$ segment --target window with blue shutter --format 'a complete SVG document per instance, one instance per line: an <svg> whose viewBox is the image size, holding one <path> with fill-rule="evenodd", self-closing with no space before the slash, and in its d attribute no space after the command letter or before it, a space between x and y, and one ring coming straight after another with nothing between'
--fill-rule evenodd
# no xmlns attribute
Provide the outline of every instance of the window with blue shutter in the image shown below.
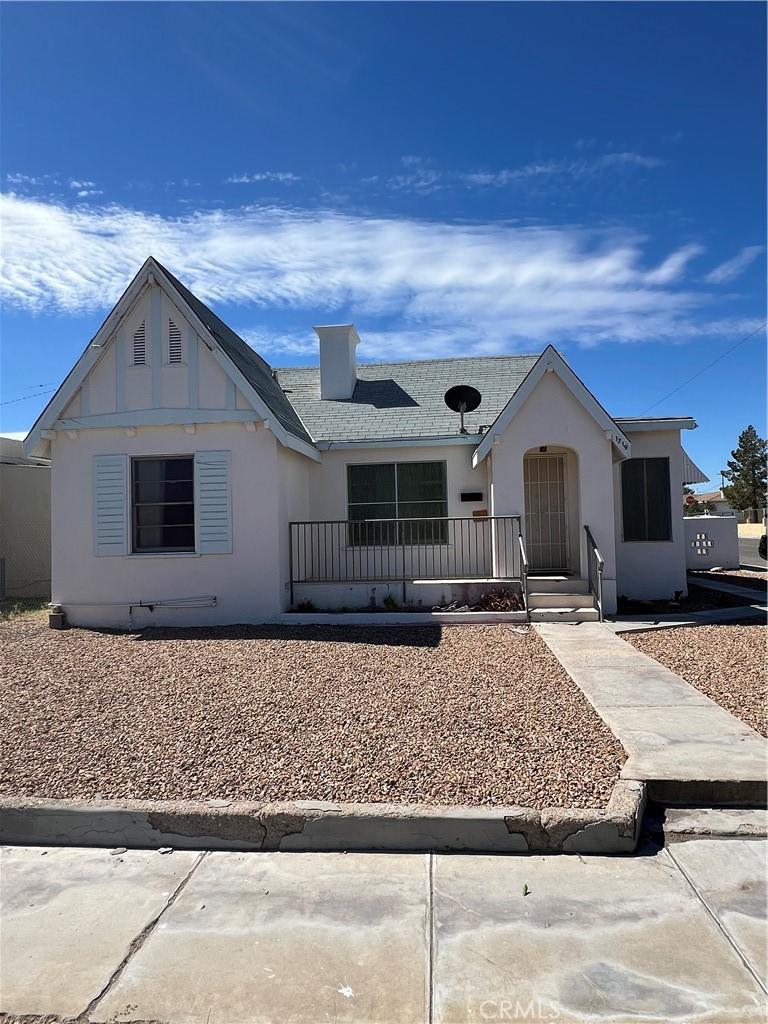
<svg viewBox="0 0 768 1024"><path fill-rule="evenodd" d="M230 451L212 451L180 456L134 457L123 455L94 456L94 547L96 555L111 556L187 553L232 553L232 528Z"/></svg>

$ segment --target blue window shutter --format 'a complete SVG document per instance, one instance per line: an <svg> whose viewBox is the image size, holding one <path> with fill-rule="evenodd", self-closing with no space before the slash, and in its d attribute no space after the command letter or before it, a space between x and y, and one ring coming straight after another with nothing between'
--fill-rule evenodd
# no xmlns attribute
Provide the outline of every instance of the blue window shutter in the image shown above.
<svg viewBox="0 0 768 1024"><path fill-rule="evenodd" d="M94 455L94 547L96 556L125 556L128 552L128 458L124 455Z"/></svg>
<svg viewBox="0 0 768 1024"><path fill-rule="evenodd" d="M230 466L230 451L203 451L195 453L195 504L197 543L197 553L232 553L232 520Z"/></svg>

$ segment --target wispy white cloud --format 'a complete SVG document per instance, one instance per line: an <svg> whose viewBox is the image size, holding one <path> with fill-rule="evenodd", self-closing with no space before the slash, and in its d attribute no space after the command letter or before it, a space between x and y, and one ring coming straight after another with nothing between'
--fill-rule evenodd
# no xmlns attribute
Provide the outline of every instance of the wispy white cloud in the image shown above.
<svg viewBox="0 0 768 1024"><path fill-rule="evenodd" d="M762 245L743 247L736 256L722 263L710 272L706 277L707 283L720 284L729 282L743 273L752 262L766 250Z"/></svg>
<svg viewBox="0 0 768 1024"><path fill-rule="evenodd" d="M644 278L645 284L656 285L668 285L681 277L690 261L705 252L702 246L694 244L689 244L672 253L656 268L645 274Z"/></svg>
<svg viewBox="0 0 768 1024"><path fill-rule="evenodd" d="M285 184L295 183L304 179L290 172L261 172L252 174L235 174L225 179L225 183L230 184L241 184L261 182L277 182Z"/></svg>
<svg viewBox="0 0 768 1024"><path fill-rule="evenodd" d="M604 154L590 159L583 157L532 162L519 167L496 170L478 169L468 172L439 169L426 159L414 156L405 156L400 159L407 173L389 176L382 180L388 189L413 191L425 194L449 187L482 188L501 188L536 182L569 180L584 181L612 172L617 173L640 169L653 169L664 165L665 161L660 158L627 151ZM575 147L584 151L595 140L578 140ZM382 179L376 177L364 179L363 183L377 183Z"/></svg>
<svg viewBox="0 0 768 1024"><path fill-rule="evenodd" d="M91 189L83 189L76 192L77 197L85 197L103 195L103 190Z"/></svg>
<svg viewBox="0 0 768 1024"><path fill-rule="evenodd" d="M552 160L530 163L518 168L495 171L478 171L458 176L469 185L502 187L518 182L535 179L556 178L566 178L580 180L589 179L611 170L638 168L652 169L663 165L665 161L660 158L629 152L605 154L590 160L584 158Z"/></svg>
<svg viewBox="0 0 768 1024"><path fill-rule="evenodd" d="M70 188L79 190L95 188L96 183L92 181L82 181L74 179L70 179L69 184Z"/></svg>
<svg viewBox="0 0 768 1024"><path fill-rule="evenodd" d="M14 186L38 186L46 184L51 180L51 176L47 175L39 176L33 176L22 173L9 173L4 176L7 183Z"/></svg>
<svg viewBox="0 0 768 1024"><path fill-rule="evenodd" d="M11 195L2 198L4 254L2 285L9 308L77 314L110 308L148 254L153 254L194 291L240 328L269 319L268 313L249 314L246 308L296 312L309 325L305 336L265 334L259 342L267 352L309 352L310 324L345 316L367 323L365 358L392 358L395 353L417 355L532 350L549 341L590 345L610 341L695 337L706 331L708 293L679 284L687 264L701 250L684 244L658 263L647 259L651 242L627 231L597 231L576 227L527 227L511 224L452 224L249 206L234 210L196 211L181 217L164 217L119 206L74 206ZM381 333L397 323L397 338ZM243 307L229 317L233 304Z"/></svg>

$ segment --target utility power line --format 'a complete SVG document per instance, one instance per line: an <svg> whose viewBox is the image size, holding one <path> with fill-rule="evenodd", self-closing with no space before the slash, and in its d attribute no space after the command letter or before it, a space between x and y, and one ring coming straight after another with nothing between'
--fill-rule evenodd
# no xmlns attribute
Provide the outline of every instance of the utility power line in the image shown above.
<svg viewBox="0 0 768 1024"><path fill-rule="evenodd" d="M692 381L701 375L722 359L759 332L768 325L767 320L752 332L743 338L730 348L704 367L647 409L639 415L643 416L659 405L674 394L681 390Z"/></svg>

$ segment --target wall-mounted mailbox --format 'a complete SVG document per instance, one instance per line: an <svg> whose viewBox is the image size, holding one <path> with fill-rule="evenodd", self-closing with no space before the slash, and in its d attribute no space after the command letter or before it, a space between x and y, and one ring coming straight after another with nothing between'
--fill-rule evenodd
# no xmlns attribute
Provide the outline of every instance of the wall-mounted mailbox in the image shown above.
<svg viewBox="0 0 768 1024"><path fill-rule="evenodd" d="M483 492L467 491L465 492L461 492L461 502L478 502L483 500Z"/></svg>

